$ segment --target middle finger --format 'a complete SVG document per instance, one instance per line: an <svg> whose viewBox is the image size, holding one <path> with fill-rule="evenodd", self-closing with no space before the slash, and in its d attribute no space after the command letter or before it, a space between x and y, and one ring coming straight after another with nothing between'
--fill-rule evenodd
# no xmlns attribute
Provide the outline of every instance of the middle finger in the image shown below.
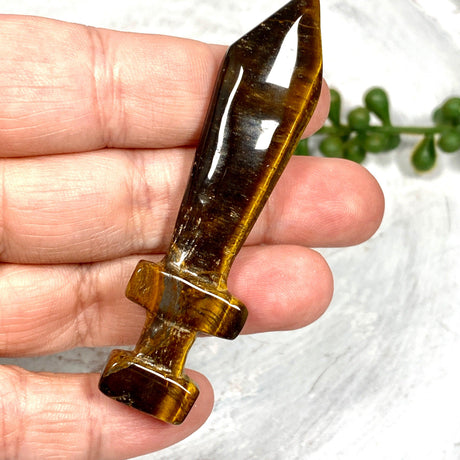
<svg viewBox="0 0 460 460"><path fill-rule="evenodd" d="M0 175L2 182L0 197L3 209L0 225L0 257L2 261L17 263L69 263L105 260L137 253L153 253L164 252L170 239L182 195L185 188L193 155L193 149L174 149L162 151L127 151L107 150L69 155L0 160ZM349 161L304 157L293 157L248 240L248 244L292 244L317 247L355 244L369 237L377 228L382 214L383 200L378 184L365 169Z"/></svg>

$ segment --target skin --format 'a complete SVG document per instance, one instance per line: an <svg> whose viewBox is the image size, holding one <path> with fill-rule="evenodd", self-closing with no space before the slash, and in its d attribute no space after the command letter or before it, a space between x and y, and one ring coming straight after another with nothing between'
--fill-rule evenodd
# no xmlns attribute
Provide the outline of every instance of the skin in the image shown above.
<svg viewBox="0 0 460 460"><path fill-rule="evenodd" d="M144 321L144 311L124 298L123 291L136 261L142 257L159 259L170 237L218 67L226 49L184 39L101 30L39 18L0 16L0 205L0 356L14 357L53 353L74 347L131 344L136 341ZM362 166L340 159L293 157L232 269L228 289L248 306L250 314L244 333L300 328L319 318L331 300L333 285L332 276L325 260L309 247L355 245L367 239L377 230L385 208L382 193L374 178ZM31 373L15 366L0 366L0 458L49 458L116 459L136 456L174 444L201 427L213 408L213 391L208 381L198 373L187 371L201 388L200 398L182 426L172 427L106 398L97 391L98 375ZM323 124L328 111L328 90L324 84L321 100L305 135L311 134Z"/></svg>

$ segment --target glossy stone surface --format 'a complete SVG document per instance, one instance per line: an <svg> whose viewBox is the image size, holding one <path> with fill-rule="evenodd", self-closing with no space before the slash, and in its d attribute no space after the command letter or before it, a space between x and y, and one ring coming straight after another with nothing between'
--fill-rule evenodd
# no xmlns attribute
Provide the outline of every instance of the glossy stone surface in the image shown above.
<svg viewBox="0 0 460 460"><path fill-rule="evenodd" d="M290 2L231 46L228 51L219 74L188 185L181 206L170 246L163 260L158 264L146 261L139 262L127 287L127 297L147 309L147 317L143 332L133 352L117 350L112 352L99 384L100 390L114 399L141 410L169 423L179 424L184 420L199 393L198 388L183 372L186 356L198 332L231 339L239 334L248 315L245 306L227 291L226 281L232 262L243 244L287 163L317 104L322 83L322 67L319 1L306 0Z"/></svg>

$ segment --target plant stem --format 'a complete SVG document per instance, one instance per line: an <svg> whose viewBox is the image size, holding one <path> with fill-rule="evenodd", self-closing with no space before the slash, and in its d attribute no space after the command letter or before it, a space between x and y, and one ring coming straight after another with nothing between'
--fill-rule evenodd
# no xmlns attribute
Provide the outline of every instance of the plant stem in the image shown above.
<svg viewBox="0 0 460 460"><path fill-rule="evenodd" d="M402 134L425 135L432 135L439 134L445 131L446 127L442 127L438 126L434 127L422 127L400 126L368 126L365 131L372 132L376 132L386 134ZM321 134L331 134L341 136L347 136L353 131L346 126L340 125L342 126L325 126L316 133Z"/></svg>

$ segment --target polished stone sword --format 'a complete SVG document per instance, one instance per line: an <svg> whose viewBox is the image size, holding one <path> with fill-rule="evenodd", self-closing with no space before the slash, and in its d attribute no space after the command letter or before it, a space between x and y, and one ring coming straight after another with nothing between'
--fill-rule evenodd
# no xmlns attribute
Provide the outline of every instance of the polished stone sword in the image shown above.
<svg viewBox="0 0 460 460"><path fill-rule="evenodd" d="M173 424L181 424L199 394L197 386L183 371L187 354L199 332L233 340L239 333L248 315L245 306L228 292L226 282L231 265L249 233L296 146L317 104L322 84L322 64L319 0L291 1L232 45L224 58L218 77L170 245L162 262L156 263L143 260L139 262L128 284L126 297L146 308L146 322L138 342L133 351L113 350L99 382L100 390L112 398Z"/></svg>

